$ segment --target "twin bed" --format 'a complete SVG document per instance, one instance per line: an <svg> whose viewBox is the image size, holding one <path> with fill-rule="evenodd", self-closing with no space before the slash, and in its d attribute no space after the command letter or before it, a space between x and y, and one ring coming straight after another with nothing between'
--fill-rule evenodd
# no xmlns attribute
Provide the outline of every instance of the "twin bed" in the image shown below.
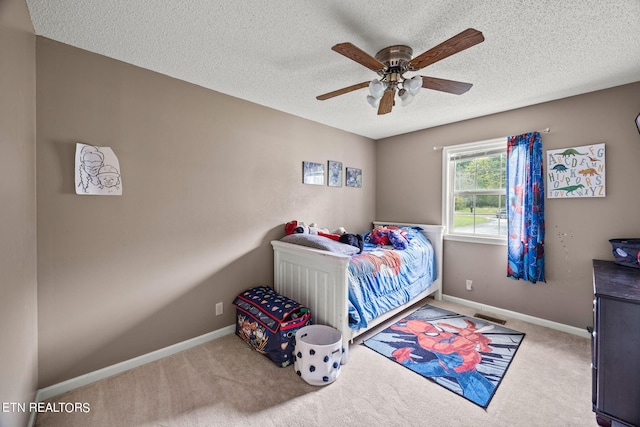
<svg viewBox="0 0 640 427"><path fill-rule="evenodd" d="M341 332L344 351L342 364L348 362L348 348L353 339L394 316L432 294L439 301L442 296L442 257L443 225L433 225L374 221L374 228L398 229L410 243L406 249L397 250L390 246L381 247L366 242L363 254L345 255L336 250L315 249L298 243L291 243L280 240L271 242L274 253L274 290L311 308L314 323L332 326Z"/></svg>

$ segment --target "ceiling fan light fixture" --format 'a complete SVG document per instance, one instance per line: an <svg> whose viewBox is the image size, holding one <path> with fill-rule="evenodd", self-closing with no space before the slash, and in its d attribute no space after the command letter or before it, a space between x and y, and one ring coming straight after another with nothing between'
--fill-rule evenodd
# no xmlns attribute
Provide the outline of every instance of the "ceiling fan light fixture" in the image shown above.
<svg viewBox="0 0 640 427"><path fill-rule="evenodd" d="M367 97L367 101L373 108L377 108L379 105L381 97L377 97L377 98L371 95L368 95Z"/></svg>
<svg viewBox="0 0 640 427"><path fill-rule="evenodd" d="M414 97L408 90L403 88L404 89L399 90L398 93L399 99L400 97L401 105L403 107L411 103Z"/></svg>
<svg viewBox="0 0 640 427"><path fill-rule="evenodd" d="M418 75L417 75L403 81L403 88L405 89L413 96L417 95L418 92L419 94L420 89L422 86L422 77Z"/></svg>
<svg viewBox="0 0 640 427"><path fill-rule="evenodd" d="M371 96L378 99L382 97L387 86L386 83L377 79L373 79L369 84L369 91Z"/></svg>

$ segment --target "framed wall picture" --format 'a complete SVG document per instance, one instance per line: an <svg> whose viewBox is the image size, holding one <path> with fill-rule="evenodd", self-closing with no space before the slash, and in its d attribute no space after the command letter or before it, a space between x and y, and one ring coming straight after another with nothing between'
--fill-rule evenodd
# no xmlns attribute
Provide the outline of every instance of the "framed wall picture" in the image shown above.
<svg viewBox="0 0 640 427"><path fill-rule="evenodd" d="M359 188L362 187L362 171L361 169L346 167L346 187L355 187Z"/></svg>
<svg viewBox="0 0 640 427"><path fill-rule="evenodd" d="M324 185L325 176L324 173L324 164L304 161L303 164L303 183L305 184Z"/></svg>
<svg viewBox="0 0 640 427"><path fill-rule="evenodd" d="M327 184L331 187L341 187L342 183L343 167L342 162L340 162L329 160L328 163L328 179Z"/></svg>
<svg viewBox="0 0 640 427"><path fill-rule="evenodd" d="M547 166L546 170L547 180L545 191L548 199L557 198L565 198L606 197L605 143L551 150L546 150Z"/></svg>

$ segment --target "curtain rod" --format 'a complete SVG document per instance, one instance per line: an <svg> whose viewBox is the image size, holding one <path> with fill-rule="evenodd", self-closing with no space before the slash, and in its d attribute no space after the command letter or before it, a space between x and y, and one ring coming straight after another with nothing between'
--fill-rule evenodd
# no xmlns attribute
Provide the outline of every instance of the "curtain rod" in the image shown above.
<svg viewBox="0 0 640 427"><path fill-rule="evenodd" d="M538 131L536 132L543 133L550 133L551 131L549 127L546 128ZM441 150L445 148L449 148L451 146L445 146L435 147L434 145L433 150ZM498 138L494 138L492 139L496 139Z"/></svg>

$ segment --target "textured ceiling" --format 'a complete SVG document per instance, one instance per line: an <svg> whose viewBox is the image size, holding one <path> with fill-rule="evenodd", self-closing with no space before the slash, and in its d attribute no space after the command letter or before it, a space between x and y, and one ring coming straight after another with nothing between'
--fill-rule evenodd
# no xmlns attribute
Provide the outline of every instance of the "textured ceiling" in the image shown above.
<svg viewBox="0 0 640 427"><path fill-rule="evenodd" d="M442 0L389 2L356 0L259 0L231 1L192 0L178 1L142 0L27 0L36 34L301 117L375 139L382 138L637 81L640 81L640 0L490 0L480 1ZM330 49L337 43L350 42L371 55L392 44L411 45L416 56L469 27L483 32L486 41L421 70L419 74L473 83L473 89L460 96L423 89L408 107L395 106L391 113L380 117L366 102L366 88L321 102L315 96L375 78L377 74Z"/></svg>

